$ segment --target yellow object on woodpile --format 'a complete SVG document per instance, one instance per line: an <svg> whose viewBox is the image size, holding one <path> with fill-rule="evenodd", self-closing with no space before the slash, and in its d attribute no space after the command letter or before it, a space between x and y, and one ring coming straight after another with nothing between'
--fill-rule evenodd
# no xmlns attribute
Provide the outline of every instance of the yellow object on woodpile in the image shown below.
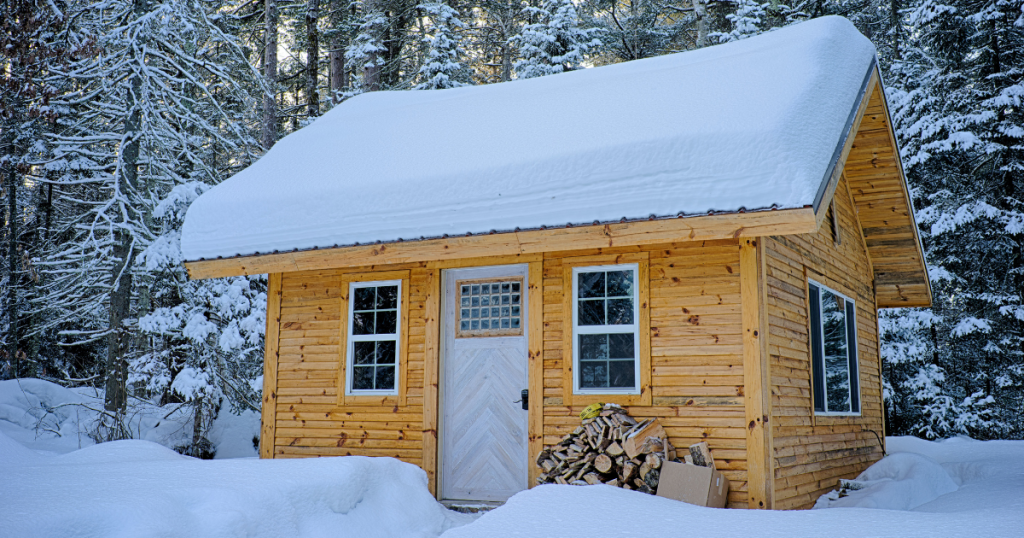
<svg viewBox="0 0 1024 538"><path fill-rule="evenodd" d="M615 404L597 404L596 413L593 405L584 410L582 424L564 437L560 443L542 450L536 460L542 471L537 480L539 484L550 483L584 485L601 483L651 494L657 492L660 469L664 461L672 461L676 458L675 450L669 442L663 428L653 419L638 421L629 416L625 409Z"/></svg>
<svg viewBox="0 0 1024 538"><path fill-rule="evenodd" d="M581 419L588 419L596 417L601 413L605 404L601 403L595 403L586 407L579 415Z"/></svg>

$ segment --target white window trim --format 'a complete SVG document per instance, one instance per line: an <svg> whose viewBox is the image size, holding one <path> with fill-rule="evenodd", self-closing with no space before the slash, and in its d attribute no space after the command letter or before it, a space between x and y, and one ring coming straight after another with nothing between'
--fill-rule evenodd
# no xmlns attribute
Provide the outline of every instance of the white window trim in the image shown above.
<svg viewBox="0 0 1024 538"><path fill-rule="evenodd" d="M853 304L854 316L852 320L847 317L847 322L853 324L853 334L857 335L856 315L857 309L855 301L846 295L820 283L813 279L808 279L809 283L819 287L818 299L819 323L817 329L819 336L819 342L824 346L824 324L821 319L823 311L822 290L826 290ZM855 361L858 369L854 374L858 376L857 384L859 409L855 412L838 412L828 411L828 389L827 380L824 386L823 404L826 410L822 412L814 411L815 416L861 416L863 406L861 389L859 365L859 346L855 344L856 354ZM853 400L852 387L853 383L848 383L851 405ZM850 347L848 342L847 347L847 364L849 364L849 351ZM822 362L824 363L824 349L821 349ZM827 379L827 371L823 371L822 375ZM811 382L814 382L812 368L811 377ZM813 362L813 349L810 357ZM828 368L822 364L823 370ZM850 373L851 378L854 373ZM814 391L812 387L812 396Z"/></svg>
<svg viewBox="0 0 1024 538"><path fill-rule="evenodd" d="M571 287L572 293L572 328L573 394L586 395L639 395L641 382L640 363L640 329L639 302L640 291L639 272L639 264L635 263L619 264L573 267ZM579 343L579 334L612 334L614 333L634 333L634 376L635 384L633 388L610 388L584 389L579 387L580 360ZM631 325L608 325L582 326L578 325L578 273L592 272L623 271L621 270L632 270L634 279L633 318L635 322Z"/></svg>
<svg viewBox="0 0 1024 538"><path fill-rule="evenodd" d="M399 394L401 370L401 343L402 323L404 317L402 299L403 295L402 280L388 280L386 281L373 281L349 282L348 321L346 329L347 333L346 344L346 379L345 396L394 396ZM397 285L397 308L396 333L390 334L355 335L352 330L354 314L354 291L359 288L388 286ZM393 390L357 390L352 388L354 373L354 343L360 341L370 341L391 340L392 336L395 343L395 381Z"/></svg>

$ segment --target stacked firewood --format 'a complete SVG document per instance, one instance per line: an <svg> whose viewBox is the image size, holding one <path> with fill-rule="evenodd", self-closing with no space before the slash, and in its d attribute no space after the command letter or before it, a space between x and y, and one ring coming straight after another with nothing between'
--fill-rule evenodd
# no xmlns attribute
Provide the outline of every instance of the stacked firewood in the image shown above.
<svg viewBox="0 0 1024 538"><path fill-rule="evenodd" d="M675 461L676 454L663 429L654 418L639 422L629 416L623 408L614 404L605 404L598 416L582 420L582 425L564 437L559 444L543 449L536 460L542 471L537 480L539 484L551 483L581 485L604 484L654 494L657 490L661 466L664 461Z"/></svg>

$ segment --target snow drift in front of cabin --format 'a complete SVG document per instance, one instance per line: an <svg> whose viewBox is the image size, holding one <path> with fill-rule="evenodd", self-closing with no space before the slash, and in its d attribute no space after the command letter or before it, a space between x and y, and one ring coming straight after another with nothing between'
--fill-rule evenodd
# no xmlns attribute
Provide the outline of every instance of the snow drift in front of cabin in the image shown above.
<svg viewBox="0 0 1024 538"><path fill-rule="evenodd" d="M13 538L124 537L159 536L169 538L224 537L268 538L289 537L433 537L466 519L445 509L428 493L426 474L416 466L388 458L355 457L293 460L236 459L207 461L186 457L149 441L119 441L100 444L57 457L33 453L0 432L0 507L0 536Z"/></svg>
<svg viewBox="0 0 1024 538"><path fill-rule="evenodd" d="M40 380L0 381L0 538L205 537L438 537L601 538L627 536L777 537L796 538L879 536L945 538L1017 536L1024 525L1024 441L976 441L958 438L934 443L913 438L887 438L888 456L848 483L845 497L832 493L819 499L818 510L790 512L710 509L607 486L542 486L517 494L505 505L478 518L448 511L428 493L426 474L416 466L388 458L343 457L296 460L262 460L251 458L205 461L182 456L155 443L140 440L105 443L76 450L84 412L103 402L87 391L66 389ZM227 428L219 447L251 443L251 431ZM166 426L146 420L137 423L140 435L152 437Z"/></svg>
<svg viewBox="0 0 1024 538"><path fill-rule="evenodd" d="M442 538L547 538L664 537L687 536L734 538L741 537L815 538L872 537L917 538L1013 537L1024 534L1024 441L978 441L958 438L934 443L914 438L887 438L890 455L865 471L856 481L864 488L852 491L844 498L822 497L816 510L802 511L731 510L706 508L602 485L590 486L544 485L516 495L501 508L486 514L474 523L446 532Z"/></svg>
<svg viewBox="0 0 1024 538"><path fill-rule="evenodd" d="M417 238L632 219L771 207L792 208L813 203L876 55L873 45L845 18L823 17L734 43L533 79L449 90L365 93L343 103L303 129L282 139L259 161L199 197L188 210L180 241L186 260Z"/></svg>

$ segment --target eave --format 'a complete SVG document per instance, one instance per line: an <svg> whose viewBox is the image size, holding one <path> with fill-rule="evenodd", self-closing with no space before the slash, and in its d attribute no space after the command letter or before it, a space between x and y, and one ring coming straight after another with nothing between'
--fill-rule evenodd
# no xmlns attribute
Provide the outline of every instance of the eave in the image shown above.
<svg viewBox="0 0 1024 538"><path fill-rule="evenodd" d="M633 246L668 243L807 233L814 232L819 224L811 207L696 216L654 220L499 233L310 250L184 262L191 279L199 279L268 273L275 273L431 261L442 261L492 256L514 256L556 251Z"/></svg>

